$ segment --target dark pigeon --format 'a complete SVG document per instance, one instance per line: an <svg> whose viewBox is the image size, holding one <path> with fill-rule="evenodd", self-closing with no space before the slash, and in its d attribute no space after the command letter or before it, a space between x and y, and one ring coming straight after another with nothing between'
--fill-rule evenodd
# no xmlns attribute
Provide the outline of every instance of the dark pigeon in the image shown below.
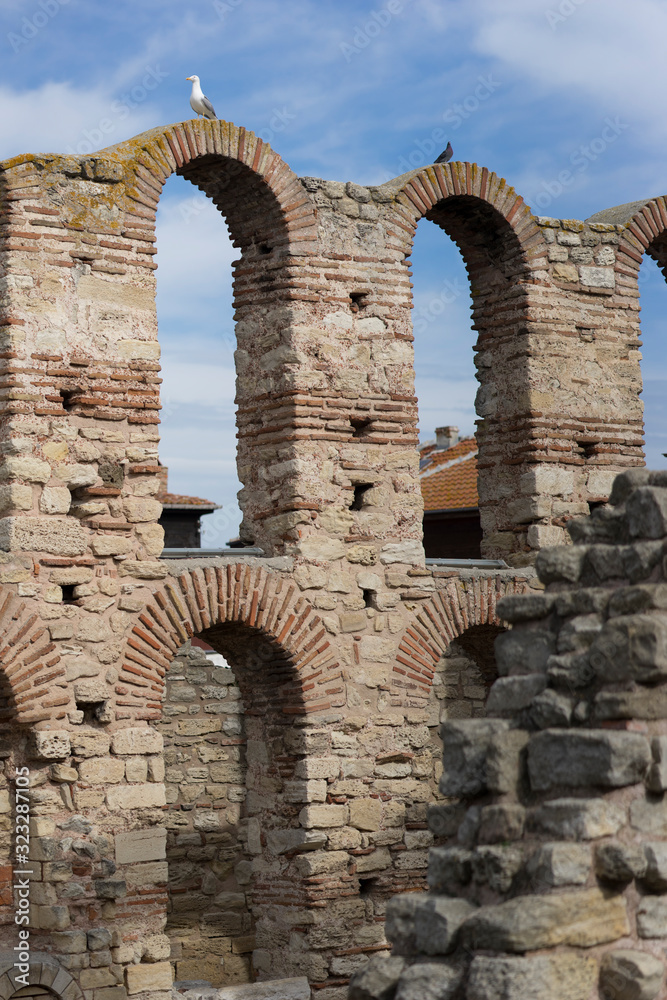
<svg viewBox="0 0 667 1000"><path fill-rule="evenodd" d="M453 150L450 142L449 141L445 149L437 158L434 162L437 164L442 163L447 163L452 158L453 154Z"/></svg>

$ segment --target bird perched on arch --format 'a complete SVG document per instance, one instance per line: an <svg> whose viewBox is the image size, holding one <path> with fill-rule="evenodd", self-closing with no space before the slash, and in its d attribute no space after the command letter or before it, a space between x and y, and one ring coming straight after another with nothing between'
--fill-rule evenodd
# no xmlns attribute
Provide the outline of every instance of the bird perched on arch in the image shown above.
<svg viewBox="0 0 667 1000"><path fill-rule="evenodd" d="M200 115L208 119L217 120L217 116L211 103L201 90L200 79L196 74L185 79L192 82L192 89L190 99L191 108L195 111L198 116Z"/></svg>
<svg viewBox="0 0 667 1000"><path fill-rule="evenodd" d="M450 142L448 141L446 148L439 155L434 162L437 164L443 163L442 164L449 162L453 155L453 150Z"/></svg>

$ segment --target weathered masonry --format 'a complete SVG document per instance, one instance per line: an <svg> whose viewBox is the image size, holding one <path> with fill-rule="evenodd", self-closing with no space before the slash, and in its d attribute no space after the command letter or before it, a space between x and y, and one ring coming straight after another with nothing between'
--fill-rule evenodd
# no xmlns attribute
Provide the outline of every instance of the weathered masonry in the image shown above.
<svg viewBox="0 0 667 1000"><path fill-rule="evenodd" d="M423 888L431 843L426 809L439 798L439 721L483 717L488 689L496 677L492 640L508 625L496 613L497 600L543 590L532 566L539 549L566 541L566 521L607 500L614 474L642 464L637 271L645 250L662 262L667 215L662 199L590 223L535 218L507 182L472 163L422 169L375 188L295 176L278 155L249 132L224 122L190 122L155 130L92 157L24 155L3 163L0 171L1 337L0 597L3 791L0 948L9 956L17 941L11 890L16 768L31 769L31 942L37 955L33 980L68 1000L168 999L172 977L227 982L306 975L318 1000L342 1000L351 975L375 952L386 950L383 912L391 895ZM208 560L162 561L158 472L159 350L155 306L155 213L163 182L174 171L188 178L217 204L240 251L234 267L238 444L244 542L254 549ZM410 316L410 251L415 228L423 216L441 226L458 243L470 274L477 334L479 486L485 557L506 562L458 571L424 564ZM231 671L187 644L198 637L223 654ZM4 963L0 991L12 996L11 964Z"/></svg>

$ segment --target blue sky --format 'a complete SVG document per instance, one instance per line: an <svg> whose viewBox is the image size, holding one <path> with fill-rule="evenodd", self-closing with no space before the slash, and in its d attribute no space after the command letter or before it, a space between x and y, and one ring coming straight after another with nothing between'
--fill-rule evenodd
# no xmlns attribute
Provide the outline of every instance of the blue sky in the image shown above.
<svg viewBox="0 0 667 1000"><path fill-rule="evenodd" d="M667 7L661 0L357 0L113 0L1 0L0 15L0 159L24 152L86 152L113 144L149 128L190 117L188 76L197 73L219 116L262 134L298 174L375 184L428 160L442 147L441 132L452 141L456 159L475 161L505 176L539 214L584 218L605 207L667 192L667 120L665 116ZM158 307L165 376L161 455L170 468L171 489L214 499L226 508L207 520L205 544L220 546L235 532L237 526L230 264L235 256L222 221L205 197L180 178L170 179L161 201L158 236ZM432 223L420 223L414 256L417 385L422 436L428 438L437 424L455 423L465 433L473 430L475 385L466 276L457 250ZM655 265L649 262L642 272L642 315L648 464L664 467L667 448L667 288ZM614 142L595 143L612 122Z"/></svg>

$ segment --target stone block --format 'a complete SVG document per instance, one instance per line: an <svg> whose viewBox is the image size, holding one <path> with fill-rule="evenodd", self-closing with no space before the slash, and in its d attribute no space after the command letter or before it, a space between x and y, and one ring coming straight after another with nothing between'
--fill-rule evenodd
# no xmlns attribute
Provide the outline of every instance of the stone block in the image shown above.
<svg viewBox="0 0 667 1000"><path fill-rule="evenodd" d="M516 804L508 803L486 806L481 808L478 832L478 839L481 844L491 844L503 841L512 841L520 839L523 833L526 814L525 807Z"/></svg>
<svg viewBox="0 0 667 1000"><path fill-rule="evenodd" d="M110 947L112 940L111 932L105 928L98 928L87 931L87 945L89 950L93 951L107 949Z"/></svg>
<svg viewBox="0 0 667 1000"><path fill-rule="evenodd" d="M642 797L632 802L630 809L630 824L642 833L652 836L663 836L667 825L667 802L664 798L658 799L647 799Z"/></svg>
<svg viewBox="0 0 667 1000"><path fill-rule="evenodd" d="M631 493L626 502L626 509L630 533L632 537L638 538L659 539L667 535L667 490L654 486L640 486Z"/></svg>
<svg viewBox="0 0 667 1000"><path fill-rule="evenodd" d="M567 885L585 884L591 871L591 850L589 846L564 842L546 844L538 848L530 858L527 868L534 891L539 892L546 888L555 888Z"/></svg>
<svg viewBox="0 0 667 1000"><path fill-rule="evenodd" d="M478 956L474 958L470 970L466 1000L552 1000L589 1000L597 975L597 964L594 959L570 954L559 954L552 956L524 957L496 957Z"/></svg>
<svg viewBox="0 0 667 1000"><path fill-rule="evenodd" d="M395 1000L452 1000L457 995L462 978L462 970L454 964L447 964L443 962L434 962L423 961L409 967L402 973L398 983Z"/></svg>
<svg viewBox="0 0 667 1000"><path fill-rule="evenodd" d="M486 758L493 739L509 728L509 722L502 720L479 719L445 722L440 729L443 742L443 774L440 780L440 790L445 796L468 797L478 794L486 788Z"/></svg>
<svg viewBox="0 0 667 1000"><path fill-rule="evenodd" d="M497 734L489 744L486 761L486 778L489 791L501 794L507 794L518 790L524 767L524 750L530 737L529 733L524 730L515 729Z"/></svg>
<svg viewBox="0 0 667 1000"><path fill-rule="evenodd" d="M139 864L131 865L125 868L124 873L128 886L133 889L141 889L146 886L166 884L168 877L168 867L166 861L156 861Z"/></svg>
<svg viewBox="0 0 667 1000"><path fill-rule="evenodd" d="M164 743L162 734L153 728L145 727L131 727L115 732L111 738L111 748L113 753L121 755L149 754L162 753ZM220 725L216 729L206 729L205 732L219 731ZM208 722L211 720L191 720L195 721ZM188 734L183 735L200 735L200 733Z"/></svg>
<svg viewBox="0 0 667 1000"><path fill-rule="evenodd" d="M525 627L519 626L498 635L494 645L497 669L501 677L509 675L535 675L545 672L548 658L556 651L554 634L546 628ZM532 695L540 693L536 688Z"/></svg>
<svg viewBox="0 0 667 1000"><path fill-rule="evenodd" d="M485 846L477 848L472 855L472 868L474 880L481 884L488 884L493 891L504 894L510 890L513 880L520 871L523 864L523 849L519 846L504 846Z"/></svg>
<svg viewBox="0 0 667 1000"><path fill-rule="evenodd" d="M380 828L382 816L382 803L380 799L372 798L362 798L360 799L352 799L349 803L349 825L359 830L374 831Z"/></svg>
<svg viewBox="0 0 667 1000"><path fill-rule="evenodd" d="M495 681L490 690L486 705L487 715L512 717L521 710L529 706L535 697L545 690L547 679L544 673L520 676L500 677Z"/></svg>
<svg viewBox="0 0 667 1000"><path fill-rule="evenodd" d="M642 781L648 770L651 758L647 739L639 734L609 730L578 731L546 730L532 737L528 746L528 768L531 786L535 791L545 791L557 786L581 787L592 786L612 788L630 785Z"/></svg>
<svg viewBox="0 0 667 1000"><path fill-rule="evenodd" d="M569 726L571 722L573 709L573 702L571 698L552 689L543 692L533 699L529 709L529 716L532 723L539 729L544 729Z"/></svg>
<svg viewBox="0 0 667 1000"><path fill-rule="evenodd" d="M419 953L430 955L446 955L455 949L459 930L464 921L475 911L475 907L466 900L439 896L432 896L422 900L415 910L414 924L415 939Z"/></svg>
<svg viewBox="0 0 667 1000"><path fill-rule="evenodd" d="M99 987L112 986L117 984L117 980L113 974L109 969L99 968L90 968L81 970L80 977L80 985L85 990L91 990Z"/></svg>
<svg viewBox="0 0 667 1000"><path fill-rule="evenodd" d="M606 842L596 846L595 855L595 873L601 880L614 883L627 883L636 878L641 879L646 872L648 863L647 857L641 846L616 842Z"/></svg>
<svg viewBox="0 0 667 1000"><path fill-rule="evenodd" d="M561 798L546 802L539 806L528 810L527 825L529 830L540 835L565 840L591 840L616 834L625 823L626 813L623 807L602 798L590 799Z"/></svg>
<svg viewBox="0 0 667 1000"><path fill-rule="evenodd" d="M69 488L64 487L44 487L41 494L39 502L39 508L42 513L47 514L66 514L70 509L72 496Z"/></svg>
<svg viewBox="0 0 667 1000"><path fill-rule="evenodd" d="M116 864L123 864L166 859L166 838L167 832L165 828L157 827L152 828L136 830L125 833L117 833L114 838Z"/></svg>
<svg viewBox="0 0 667 1000"><path fill-rule="evenodd" d="M30 742L30 752L33 757L43 760L61 760L70 756L70 733L63 730L38 730L31 733Z"/></svg>
<svg viewBox="0 0 667 1000"><path fill-rule="evenodd" d="M79 776L82 781L92 784L120 783L124 778L125 772L125 765L123 761L110 757L86 758L78 765Z"/></svg>
<svg viewBox="0 0 667 1000"><path fill-rule="evenodd" d="M415 927L415 914L418 907L425 901L430 898L427 893L410 892L393 896L387 901L385 919L385 934L388 941L392 943L394 953L407 955L412 954L416 950Z"/></svg>
<svg viewBox="0 0 667 1000"><path fill-rule="evenodd" d="M380 561L384 564L404 563L405 564L423 566L425 557L422 542L406 540L398 543L389 543L383 546L380 553Z"/></svg>
<svg viewBox="0 0 667 1000"><path fill-rule="evenodd" d="M646 896L640 901L637 911L637 929L640 937L649 939L656 938L664 938L667 934L667 896Z"/></svg>
<svg viewBox="0 0 667 1000"><path fill-rule="evenodd" d="M440 892L453 893L458 886L467 884L471 878L471 851L461 847L434 847L429 851L428 874L428 884L430 889Z"/></svg>
<svg viewBox="0 0 667 1000"><path fill-rule="evenodd" d="M625 949L618 949L604 955L601 962L600 975L600 991L604 1000L656 1000L663 980L664 964L653 955L635 950Z"/></svg>
<svg viewBox="0 0 667 1000"><path fill-rule="evenodd" d="M375 956L359 971L355 973L350 981L348 994L349 1000L394 1000L399 979L406 965L405 959L399 956Z"/></svg>
<svg viewBox="0 0 667 1000"><path fill-rule="evenodd" d="M88 534L79 522L70 517L10 517L0 518L0 550L15 552L23 551L34 552L44 552L52 555L73 556L85 554Z"/></svg>
<svg viewBox="0 0 667 1000"><path fill-rule="evenodd" d="M591 646L589 656L590 665L605 683L635 680L641 683L655 683L667 678L667 617L660 613L652 614L648 613L617 617L609 620Z"/></svg>
<svg viewBox="0 0 667 1000"><path fill-rule="evenodd" d="M520 953L563 945L587 947L614 941L628 934L630 930L626 909L626 900L621 896L607 896L596 888L551 896L523 896L498 905L482 907L469 917L462 927L465 944L475 950L485 950Z"/></svg>
<svg viewBox="0 0 667 1000"><path fill-rule="evenodd" d="M657 736L652 739L651 743L652 761L646 783L649 790L656 793L660 793L667 790L667 737L663 736ZM655 690L649 690L647 694L655 696ZM665 700L665 707L667 710L667 697Z"/></svg>
<svg viewBox="0 0 667 1000"><path fill-rule="evenodd" d="M309 829L315 827L325 829L329 827L341 827L347 825L349 816L349 810L347 805L321 805L307 805L299 812L299 822L304 828Z"/></svg>
<svg viewBox="0 0 667 1000"><path fill-rule="evenodd" d="M351 858L346 851L315 851L297 856L294 863L299 874L306 877L313 875L345 871Z"/></svg>
<svg viewBox="0 0 667 1000"><path fill-rule="evenodd" d="M148 783L136 785L119 785L107 790L106 797L108 807L113 811L121 811L127 809L156 808L166 805L165 785L157 783Z"/></svg>
<svg viewBox="0 0 667 1000"><path fill-rule="evenodd" d="M172 982L172 970L169 961L150 963L142 963L127 967L125 971L127 991L129 995L156 990L171 990Z"/></svg>
<svg viewBox="0 0 667 1000"><path fill-rule="evenodd" d="M660 892L667 890L667 842L643 843L646 867L644 874L641 877L643 882L653 891Z"/></svg>
<svg viewBox="0 0 667 1000"><path fill-rule="evenodd" d="M338 778L341 768L341 759L338 757L308 757L298 761L294 771L295 778L300 779L331 779Z"/></svg>

